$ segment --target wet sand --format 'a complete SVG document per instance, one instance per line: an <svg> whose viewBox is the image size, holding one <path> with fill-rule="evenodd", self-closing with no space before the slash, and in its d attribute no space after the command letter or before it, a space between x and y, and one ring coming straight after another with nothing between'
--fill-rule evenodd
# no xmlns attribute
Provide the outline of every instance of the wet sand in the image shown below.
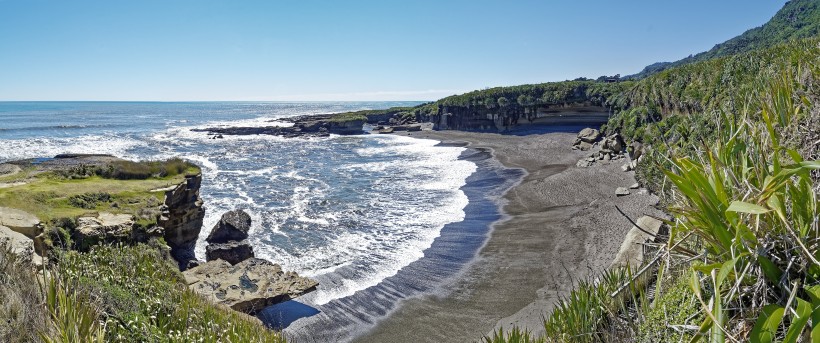
<svg viewBox="0 0 820 343"><path fill-rule="evenodd" d="M635 182L633 172L622 172L620 167L627 161L600 162L589 168L575 167L576 162L590 153L570 149L576 133L550 133L521 136L451 131L401 133L413 137L441 140L444 144L467 142L471 148L488 149L505 167L518 168L526 172L520 183L505 193L502 200L505 218L494 224L489 238L474 261L453 281L443 286L439 294L408 299L366 334L357 338L357 342L475 342L498 327L520 326L536 333L543 332L542 317L548 314L558 299L568 294L575 280L596 274L609 266L631 225L615 208L616 204L633 219L645 214L660 216L661 212L652 207L658 200L654 195L641 195L633 189L631 196L615 197L615 187L627 187Z"/></svg>

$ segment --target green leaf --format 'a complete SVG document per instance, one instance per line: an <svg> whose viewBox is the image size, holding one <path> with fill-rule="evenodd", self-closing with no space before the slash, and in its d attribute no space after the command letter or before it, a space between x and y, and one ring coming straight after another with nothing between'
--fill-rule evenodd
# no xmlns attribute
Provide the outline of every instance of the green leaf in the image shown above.
<svg viewBox="0 0 820 343"><path fill-rule="evenodd" d="M772 211L763 207L758 205L745 202L741 201L733 201L729 207L726 211L745 213L752 214L764 214Z"/></svg>
<svg viewBox="0 0 820 343"><path fill-rule="evenodd" d="M783 317L784 311L783 307L776 304L771 304L763 307L759 316L750 334L750 343L769 343L773 342L778 328Z"/></svg>
<svg viewBox="0 0 820 343"><path fill-rule="evenodd" d="M794 298L797 302L796 312L796 316L792 318L791 323L784 339L783 343L795 343L799 337L808 321L812 313L812 305L806 301L799 298Z"/></svg>
<svg viewBox="0 0 820 343"><path fill-rule="evenodd" d="M820 342L820 285L816 285L805 288L810 298L813 307L812 312L812 323L811 336L812 342Z"/></svg>
<svg viewBox="0 0 820 343"><path fill-rule="evenodd" d="M763 256L758 256L758 261L765 275L769 280L771 282L778 285L782 276L782 271L769 259Z"/></svg>

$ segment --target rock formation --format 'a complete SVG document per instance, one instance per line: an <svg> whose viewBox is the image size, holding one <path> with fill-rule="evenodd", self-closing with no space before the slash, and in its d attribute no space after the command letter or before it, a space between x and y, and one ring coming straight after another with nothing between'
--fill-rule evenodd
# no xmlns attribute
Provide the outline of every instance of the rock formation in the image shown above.
<svg viewBox="0 0 820 343"><path fill-rule="evenodd" d="M166 191L164 204L161 208L162 212L157 221L158 226L163 227L165 240L171 248L171 253L181 266L186 266L188 261L195 259L193 250L200 233L205 212L199 193L201 182L201 174L187 176L184 182L170 190Z"/></svg>
<svg viewBox="0 0 820 343"><path fill-rule="evenodd" d="M250 230L251 222L251 217L245 212L240 210L225 212L207 237L206 241L210 243L226 243L229 241L240 241L248 238L248 231Z"/></svg>
<svg viewBox="0 0 820 343"><path fill-rule="evenodd" d="M241 262L233 266L224 260L216 260L208 262L188 270L183 273L190 288L215 303L225 305L235 310L249 314L254 314L271 305L289 300L315 290L318 283L313 280L299 276L293 272L283 272L280 266L262 259L252 258Z"/></svg>
<svg viewBox="0 0 820 343"><path fill-rule="evenodd" d="M209 261L219 260L220 259L229 262L232 266L255 256L251 244L246 240L242 241L231 241L224 243L211 243L206 246L206 260Z"/></svg>
<svg viewBox="0 0 820 343"><path fill-rule="evenodd" d="M24 211L12 208L0 207L0 225L4 226L12 230L22 234L29 238L33 238L42 233L44 228L40 221L36 216Z"/></svg>
<svg viewBox="0 0 820 343"><path fill-rule="evenodd" d="M657 236L662 233L663 221L649 216L642 216L635 222L640 228L633 226L627 234L616 256L610 267L623 266L628 265L634 267L640 266L645 262L644 243L655 241Z"/></svg>
<svg viewBox="0 0 820 343"><path fill-rule="evenodd" d="M226 261L233 265L250 258L254 257L253 249L247 241L248 235L251 225L251 218L247 213L241 210L236 210L224 213L221 218L214 227L206 240L209 243L206 248L206 260L211 261L221 259Z"/></svg>

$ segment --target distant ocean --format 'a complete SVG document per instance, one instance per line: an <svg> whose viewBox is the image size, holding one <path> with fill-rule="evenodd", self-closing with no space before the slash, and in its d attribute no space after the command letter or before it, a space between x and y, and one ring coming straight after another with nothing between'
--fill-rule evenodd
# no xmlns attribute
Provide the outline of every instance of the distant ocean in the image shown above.
<svg viewBox="0 0 820 343"><path fill-rule="evenodd" d="M414 105L409 102L353 102L269 103L215 102L191 103L108 102L0 102L0 162L35 157L50 157L60 153L99 153L139 160L152 160L180 156L203 167L202 195L207 210L201 237L205 237L224 212L238 208L246 210L253 220L250 238L257 256L281 264L284 269L317 279L321 283L317 291L298 300L312 307L319 307L376 285L422 257L447 224L464 220L468 197L461 188L478 168L475 162L459 158L466 149L452 146L436 146L436 141L386 135L333 136L326 138L286 138L270 136L227 136L223 139L209 139L206 133L190 129L224 125L251 126L271 125L271 121L290 116ZM202 238L196 252L200 259L204 257ZM477 250L484 238L475 241L469 249ZM465 256L471 256L476 251L466 251Z"/></svg>

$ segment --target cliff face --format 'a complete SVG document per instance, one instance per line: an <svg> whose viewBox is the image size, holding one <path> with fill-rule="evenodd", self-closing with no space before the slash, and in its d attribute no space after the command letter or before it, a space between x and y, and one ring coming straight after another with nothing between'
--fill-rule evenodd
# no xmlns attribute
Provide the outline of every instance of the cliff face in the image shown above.
<svg viewBox="0 0 820 343"><path fill-rule="evenodd" d="M171 249L172 254L181 266L185 266L187 262L195 259L193 250L201 230L205 211L202 200L199 195L202 178L201 174L185 176L185 181L171 190L166 191L164 204L157 224L164 229L164 237Z"/></svg>
<svg viewBox="0 0 820 343"><path fill-rule="evenodd" d="M602 124L607 121L609 113L608 108L583 104L574 104L563 106L553 106L527 110L517 109L488 109L482 106L473 107L453 106L442 106L439 114L420 119L434 124L434 128L438 130L459 130L505 132L520 126L553 124L562 125L585 124Z"/></svg>

